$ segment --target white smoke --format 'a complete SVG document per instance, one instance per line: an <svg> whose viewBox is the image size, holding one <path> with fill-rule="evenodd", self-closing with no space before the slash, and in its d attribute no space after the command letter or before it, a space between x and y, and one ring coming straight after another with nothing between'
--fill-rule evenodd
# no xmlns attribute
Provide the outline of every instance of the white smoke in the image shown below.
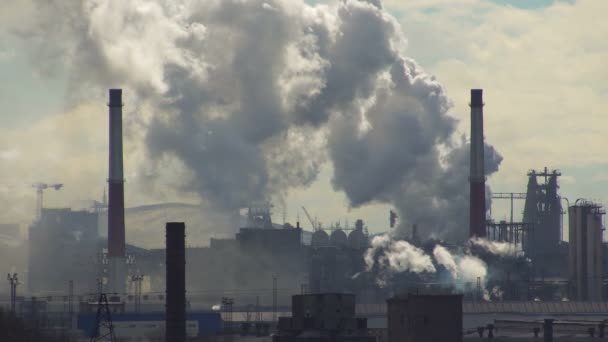
<svg viewBox="0 0 608 342"><path fill-rule="evenodd" d="M477 237L469 239L469 243L474 246L477 246L482 248L486 251L492 254L503 257L515 257L523 255L523 252L520 244L515 244L504 242L492 241Z"/></svg>
<svg viewBox="0 0 608 342"><path fill-rule="evenodd" d="M485 262L477 257L469 254L453 255L444 247L440 245L436 245L433 251L434 258L438 264L444 266L450 273L455 283L468 283L473 284L479 279L483 285L485 284L487 277L487 266Z"/></svg>
<svg viewBox="0 0 608 342"><path fill-rule="evenodd" d="M250 202L280 198L293 188L308 186L315 180L323 163L329 161L334 171L332 182L334 189L345 193L351 206L361 206L372 202L392 204L404 222L415 222L432 232L464 241L466 234L467 180L469 164L467 143L456 135L457 120L449 113L451 105L441 84L405 55L406 41L399 23L383 8L380 1L338 1L330 5L310 5L301 0L213 0L193 2L188 0L38 0L29 21L18 29L19 37L31 46L33 63L44 74L59 70L69 70L68 105L75 107L83 103L104 103L99 97L108 87L124 87L126 107L127 158L141 167L130 180L131 187L158 195L176 191L230 211L247 206ZM486 169L489 174L497 170L502 157L490 146L486 146Z"/></svg>
<svg viewBox="0 0 608 342"><path fill-rule="evenodd" d="M488 268L486 263L476 256L466 253L453 255L445 246L436 245L433 250L433 257L429 256L421 249L412 245L406 241L393 239L388 233L373 237L371 244L364 256L367 271L376 273L378 285L385 286L393 275L404 272L421 273L437 273L433 259L437 265L444 266L450 274L452 279L451 283L462 290L467 286L475 286L479 283L489 299L491 293L486 290L488 274Z"/></svg>
<svg viewBox="0 0 608 342"><path fill-rule="evenodd" d="M436 245L433 251L433 255L437 263L445 267L451 274L454 279L458 279L459 273L458 266L455 261L454 258L448 250L444 247L440 245Z"/></svg>
<svg viewBox="0 0 608 342"><path fill-rule="evenodd" d="M458 258L458 266L459 276L462 281L466 283L474 284L479 278L481 284L485 284L487 279L487 266L485 262L479 258L475 256L465 254Z"/></svg>
<svg viewBox="0 0 608 342"><path fill-rule="evenodd" d="M372 239L371 246L366 252L364 259L368 270L372 270L375 266L382 270L391 273L400 273L406 271L416 273L428 272L433 273L436 271L431 258L425 254L423 250L414 246L403 240L393 240L389 234L383 234Z"/></svg>

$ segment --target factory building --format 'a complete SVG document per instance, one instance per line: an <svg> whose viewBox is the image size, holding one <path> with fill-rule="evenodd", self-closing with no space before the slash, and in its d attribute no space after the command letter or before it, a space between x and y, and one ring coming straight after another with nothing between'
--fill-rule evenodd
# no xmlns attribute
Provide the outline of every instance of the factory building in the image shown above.
<svg viewBox="0 0 608 342"><path fill-rule="evenodd" d="M290 342L301 341L318 342L322 341L349 342L375 342L375 337L367 334L367 319L355 317L355 296L351 294L329 293L292 296L292 317L280 317L276 333L273 337L273 342Z"/></svg>
<svg viewBox="0 0 608 342"><path fill-rule="evenodd" d="M430 342L445 341L458 342L463 340L462 328L463 324L462 295L429 295L409 294L402 296L398 296L387 300L388 330L388 342Z"/></svg>
<svg viewBox="0 0 608 342"><path fill-rule="evenodd" d="M99 257L98 252L101 248L98 233L98 214L86 211L73 211L69 209L42 209L40 219L29 227L29 250L27 286L30 293L64 293L67 289L69 280L73 280L76 292L83 293L95 288L95 280L98 276L96 268L91 266L97 264Z"/></svg>
<svg viewBox="0 0 608 342"><path fill-rule="evenodd" d="M605 213L604 209L599 205L588 201L577 200L576 204L569 208L569 215L570 229L569 240L570 244L569 267L569 272L573 293L573 297L580 301L601 301L603 297L603 239L602 240L603 230L602 217Z"/></svg>
<svg viewBox="0 0 608 342"><path fill-rule="evenodd" d="M365 268L363 256L369 245L369 240L366 228L362 220L357 220L355 224L355 228L347 235L343 229L335 229L329 234L324 230L318 229L313 233L310 252L309 288L312 293L345 292L357 292L361 289L353 279L353 275L360 274Z"/></svg>

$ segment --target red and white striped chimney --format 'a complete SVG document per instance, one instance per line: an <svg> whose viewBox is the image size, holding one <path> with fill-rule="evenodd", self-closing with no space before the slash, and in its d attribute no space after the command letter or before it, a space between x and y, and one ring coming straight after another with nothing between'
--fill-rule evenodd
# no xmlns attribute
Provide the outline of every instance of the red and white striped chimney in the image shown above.
<svg viewBox="0 0 608 342"><path fill-rule="evenodd" d="M469 237L486 237L486 226L485 189L484 150L483 115L483 89L471 89L471 130L470 153L470 222Z"/></svg>
<svg viewBox="0 0 608 342"><path fill-rule="evenodd" d="M109 89L109 96L109 178L108 229L108 255L110 258L115 257L125 258L125 228L124 205L124 191L123 158L122 123L122 89Z"/></svg>

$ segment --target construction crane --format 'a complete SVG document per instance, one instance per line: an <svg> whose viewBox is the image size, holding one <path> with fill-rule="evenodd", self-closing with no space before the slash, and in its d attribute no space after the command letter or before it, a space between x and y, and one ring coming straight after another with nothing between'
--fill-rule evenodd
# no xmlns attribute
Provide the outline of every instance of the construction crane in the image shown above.
<svg viewBox="0 0 608 342"><path fill-rule="evenodd" d="M312 218L308 211L307 210L303 205L302 208L304 212L312 226L314 231L318 230L318 228L315 222Z"/></svg>
<svg viewBox="0 0 608 342"><path fill-rule="evenodd" d="M52 188L56 190L60 190L63 186L63 184L48 184L40 182L38 182L31 185L36 189L37 197L37 220L41 219L41 214L43 206L43 191L49 188Z"/></svg>

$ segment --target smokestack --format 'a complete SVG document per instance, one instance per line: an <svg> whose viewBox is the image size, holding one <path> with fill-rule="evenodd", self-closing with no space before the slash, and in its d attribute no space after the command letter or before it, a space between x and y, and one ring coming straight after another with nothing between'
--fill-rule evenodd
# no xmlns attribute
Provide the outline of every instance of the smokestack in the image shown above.
<svg viewBox="0 0 608 342"><path fill-rule="evenodd" d="M469 236L486 237L485 216L486 211L485 204L485 181L484 158L483 110L483 89L471 89L471 120L470 163L470 225Z"/></svg>
<svg viewBox="0 0 608 342"><path fill-rule="evenodd" d="M182 222L170 222L166 224L166 342L182 342L186 340L186 326L185 267L185 224Z"/></svg>
<svg viewBox="0 0 608 342"><path fill-rule="evenodd" d="M108 255L110 258L115 257L125 258L125 230L124 207L124 188L123 165L122 121L122 89L109 89L109 96L109 180L108 229Z"/></svg>

